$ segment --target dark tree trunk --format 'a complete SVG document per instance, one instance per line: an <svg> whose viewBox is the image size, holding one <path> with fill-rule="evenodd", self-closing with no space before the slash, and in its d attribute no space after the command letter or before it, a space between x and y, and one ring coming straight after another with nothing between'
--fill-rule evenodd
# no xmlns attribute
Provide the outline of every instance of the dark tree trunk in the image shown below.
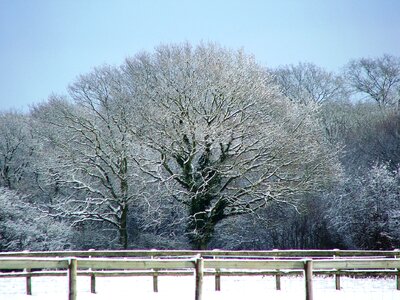
<svg viewBox="0 0 400 300"><path fill-rule="evenodd" d="M203 250L207 249L207 247L213 235L216 223L214 224L206 218L204 218L199 214L196 216L191 216L187 226L187 230L190 242L192 249L197 250Z"/></svg>
<svg viewBox="0 0 400 300"><path fill-rule="evenodd" d="M126 205L122 206L122 212L120 220L119 236L121 247L122 245L123 249L127 249L128 247L128 239L127 220L128 210L128 206L125 204Z"/></svg>
<svg viewBox="0 0 400 300"><path fill-rule="evenodd" d="M121 246L125 249L127 249L129 244L128 237L127 221L128 213L128 199L129 187L127 178L128 168L128 164L127 159L125 156L120 163L120 186L122 197L120 204L121 214L119 221L120 225L119 229L120 241Z"/></svg>
<svg viewBox="0 0 400 300"><path fill-rule="evenodd" d="M193 198L191 202L190 211L190 215L187 226L187 231L190 243L193 249L198 250L203 250L207 249L208 245L212 238L217 224L220 221L225 217L224 213L225 203L224 201L220 201L218 205L214 206L211 212L211 203L212 197L209 195L201 195Z"/></svg>

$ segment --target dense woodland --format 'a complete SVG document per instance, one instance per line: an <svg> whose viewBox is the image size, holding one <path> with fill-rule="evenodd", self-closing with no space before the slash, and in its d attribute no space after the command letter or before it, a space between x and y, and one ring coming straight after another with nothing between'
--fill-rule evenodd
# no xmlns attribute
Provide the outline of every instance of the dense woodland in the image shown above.
<svg viewBox="0 0 400 300"><path fill-rule="evenodd" d="M103 65L80 77L68 87L67 95L50 95L47 101L31 107L28 113L0 111L0 250L118 249L123 248L263 249L280 248L394 249L400 246L400 58L388 55L374 58L361 58L350 61L336 74L310 63L271 68L259 64L254 57L241 51L230 50L215 44L161 45L150 53L144 52L128 58L119 66Z"/></svg>

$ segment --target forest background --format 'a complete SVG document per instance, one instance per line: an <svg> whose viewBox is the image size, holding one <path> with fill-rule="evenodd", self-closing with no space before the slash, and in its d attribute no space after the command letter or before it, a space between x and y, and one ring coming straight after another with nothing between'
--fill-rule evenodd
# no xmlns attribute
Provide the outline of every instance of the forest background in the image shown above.
<svg viewBox="0 0 400 300"><path fill-rule="evenodd" d="M340 73L329 72L311 62L269 68L258 63L253 56L241 50L232 50L213 43L159 45L153 52L142 52L128 58L119 66L102 65L81 76L69 86L66 95L50 95L48 100L33 106L29 112L2 111L0 117L0 250L43 250L105 248L222 248L226 249L319 248L393 249L399 246L400 190L399 180L400 146L400 58L391 55L350 60Z"/></svg>

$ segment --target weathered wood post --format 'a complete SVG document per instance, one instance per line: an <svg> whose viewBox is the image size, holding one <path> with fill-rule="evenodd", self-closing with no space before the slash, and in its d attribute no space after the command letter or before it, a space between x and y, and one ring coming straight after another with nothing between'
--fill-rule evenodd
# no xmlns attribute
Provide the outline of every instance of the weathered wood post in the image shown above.
<svg viewBox="0 0 400 300"><path fill-rule="evenodd" d="M90 278L90 290L92 294L95 294L96 292L96 278L94 273L91 273Z"/></svg>
<svg viewBox="0 0 400 300"><path fill-rule="evenodd" d="M337 271L334 276L335 278L335 286L336 290L340 290L341 289L340 284L340 275L339 271L341 270L335 270ZM340 250L336 248L332 250L336 251L335 252L334 256L333 254L333 259L337 258L336 257L336 254L339 253Z"/></svg>
<svg viewBox="0 0 400 300"><path fill-rule="evenodd" d="M400 269L397 269L396 278L396 289L399 290L400 290ZM397 254L398 254L399 250L400 249L394 249L394 254L395 252L394 258L397 259L399 258Z"/></svg>
<svg viewBox="0 0 400 300"><path fill-rule="evenodd" d="M69 258L68 261L68 271L69 291L69 296L68 300L76 300L77 298L77 259L75 258Z"/></svg>
<svg viewBox="0 0 400 300"><path fill-rule="evenodd" d="M396 276L396 289L399 290L400 290L400 269L397 269Z"/></svg>
<svg viewBox="0 0 400 300"><path fill-rule="evenodd" d="M277 273L275 277L276 281L276 290L281 290L281 275L279 270L277 270Z"/></svg>
<svg viewBox="0 0 400 300"><path fill-rule="evenodd" d="M157 269L153 269L153 292L158 292L158 276ZM151 249L151 252L155 252L158 250L156 249ZM153 255L152 254L151 259L153 259L156 257Z"/></svg>
<svg viewBox="0 0 400 300"><path fill-rule="evenodd" d="M195 300L202 300L202 289L203 285L204 269L204 263L203 259L200 255L200 254L196 256L195 261Z"/></svg>
<svg viewBox="0 0 400 300"><path fill-rule="evenodd" d="M215 291L221 291L221 276L220 269L215 269ZM213 249L213 252L217 252L220 250L218 249ZM213 259L216 259L217 257L218 256L213 256Z"/></svg>
<svg viewBox="0 0 400 300"><path fill-rule="evenodd" d="M340 279L341 277L338 269L336 274L335 272L335 286L336 290L340 290L341 288Z"/></svg>
<svg viewBox="0 0 400 300"><path fill-rule="evenodd" d="M304 262L305 281L306 300L313 300L312 280L312 265L313 263L311 259L306 259Z"/></svg>
<svg viewBox="0 0 400 300"><path fill-rule="evenodd" d="M90 290L92 294L95 294L96 292L96 277L94 273L93 273L91 268L88 270L92 272L90 275ZM89 253L95 250L93 249L89 249ZM93 256L89 255L89 259L90 258Z"/></svg>
<svg viewBox="0 0 400 300"><path fill-rule="evenodd" d="M157 270L152 270L154 271L153 276L153 292L158 292L158 275Z"/></svg>
<svg viewBox="0 0 400 300"><path fill-rule="evenodd" d="M221 291L221 278L220 269L216 269L215 272L215 291Z"/></svg>
<svg viewBox="0 0 400 300"><path fill-rule="evenodd" d="M32 295L32 279L30 275L29 274L31 270L26 268L27 269L23 269L25 270L23 271L27 273L26 280L26 294L28 295Z"/></svg>
<svg viewBox="0 0 400 300"><path fill-rule="evenodd" d="M277 274L275 276L276 290L281 290L281 275L279 269L277 269ZM277 249L274 249L272 250L276 252L280 250ZM273 260L276 260L276 257L274 257Z"/></svg>
<svg viewBox="0 0 400 300"><path fill-rule="evenodd" d="M32 295L32 283L31 276L28 275L30 274L27 274L26 279L26 294L28 295ZM24 272L29 273L31 270L27 268L26 269L25 267ZM21 251L24 253L29 253L29 250L23 250L25 251Z"/></svg>

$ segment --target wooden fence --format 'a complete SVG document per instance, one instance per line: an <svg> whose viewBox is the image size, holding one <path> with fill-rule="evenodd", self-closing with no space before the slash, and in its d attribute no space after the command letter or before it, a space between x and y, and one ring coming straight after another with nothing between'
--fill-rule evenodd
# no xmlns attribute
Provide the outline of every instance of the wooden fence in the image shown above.
<svg viewBox="0 0 400 300"><path fill-rule="evenodd" d="M292 250L280 251L154 251L90 251L36 252L14 252L0 253L0 270L21 270L16 272L6 272L0 273L0 277L26 277L26 294L32 294L31 278L35 276L68 276L68 282L69 300L76 300L77 293L76 286L77 276L90 276L91 292L96 293L96 277L105 276L153 276L153 291L158 292L158 276L195 276L195 300L202 300L203 276L215 276L215 290L221 290L221 276L275 275L276 281L276 288L280 289L280 276L291 274L304 274L305 290L305 300L313 300L312 281L313 274L322 274L335 275L335 287L340 290L340 275L364 275L375 274L396 276L397 289L400 289L400 260L398 251L380 251L366 252L329 250L331 251L296 251Z"/></svg>
<svg viewBox="0 0 400 300"><path fill-rule="evenodd" d="M34 251L12 252L0 252L0 257L186 257L192 257L199 254L203 257L223 257L232 258L236 257L240 258L244 257L255 258L282 258L297 257L322 258L326 257L330 258L335 257L368 257L393 258L400 257L400 250L398 249L391 251L369 250L341 250L337 249L329 250L285 250L251 251L204 250L203 251L195 250L158 250L154 249L152 250L99 250L77 251Z"/></svg>

